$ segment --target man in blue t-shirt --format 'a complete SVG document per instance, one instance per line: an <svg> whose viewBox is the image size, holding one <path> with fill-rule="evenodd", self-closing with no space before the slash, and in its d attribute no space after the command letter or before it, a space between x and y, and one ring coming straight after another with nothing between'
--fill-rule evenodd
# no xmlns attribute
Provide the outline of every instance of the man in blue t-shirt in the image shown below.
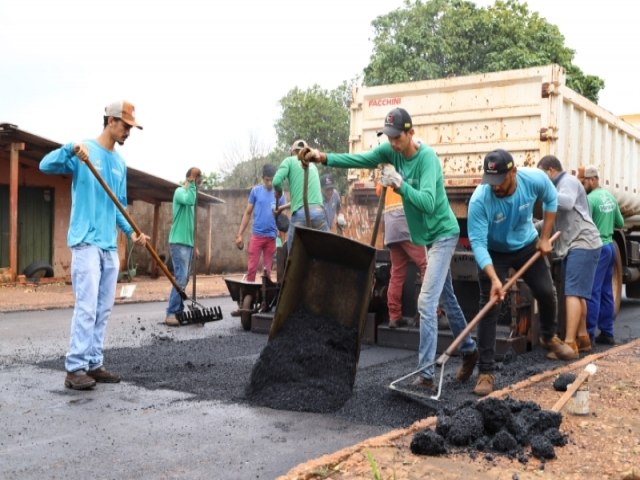
<svg viewBox="0 0 640 480"><path fill-rule="evenodd" d="M252 234L249 243L247 252L248 256L248 268L246 280L254 283L261 255L263 259L263 264L266 274L270 279L274 255L276 248L277 229L274 214L274 207L276 200L272 183L276 168L272 165L268 164L263 166L263 183L255 186L251 189L246 207L235 242L239 249L244 248L243 235L251 217L253 216ZM285 197L280 197L278 205L282 206L285 202Z"/></svg>

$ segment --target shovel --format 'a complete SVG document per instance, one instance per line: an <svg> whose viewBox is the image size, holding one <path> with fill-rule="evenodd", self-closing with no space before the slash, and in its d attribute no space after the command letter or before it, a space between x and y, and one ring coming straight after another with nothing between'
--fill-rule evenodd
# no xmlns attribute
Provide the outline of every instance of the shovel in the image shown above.
<svg viewBox="0 0 640 480"><path fill-rule="evenodd" d="M190 312L184 312L175 316L181 325L185 325L195 323L203 323L212 321L223 320L222 312L220 307L212 307L208 308L191 299ZM91 162L89 158L82 160L87 166L115 205L138 235L142 235L142 232L128 212L122 205ZM188 296L180 286L173 275L169 271L165 264L156 252L150 243L146 242L145 247L174 287L184 301L188 300ZM76 147L75 153L79 153L79 147Z"/></svg>
<svg viewBox="0 0 640 480"><path fill-rule="evenodd" d="M445 351L435 361L424 366L394 381L389 384L389 389L397 391L411 396L438 401L441 394L444 375L445 364L452 355L463 340L488 312L493 308L497 301L493 296L467 325L463 331L456 337ZM432 396L426 396L414 391L403 388L397 385L400 382L421 372L434 365L440 366L440 370L437 393ZM502 287L501 292L504 296L515 283L538 259L542 254L537 250L532 256ZM551 243L560 236L560 232L556 232L550 239Z"/></svg>

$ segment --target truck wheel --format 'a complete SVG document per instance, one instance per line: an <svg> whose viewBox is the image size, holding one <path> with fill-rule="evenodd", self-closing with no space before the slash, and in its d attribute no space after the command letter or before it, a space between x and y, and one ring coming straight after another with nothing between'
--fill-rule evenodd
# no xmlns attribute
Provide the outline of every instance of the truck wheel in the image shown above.
<svg viewBox="0 0 640 480"><path fill-rule="evenodd" d="M623 280L623 272L621 254L617 243L613 241L614 249L614 264L612 280L612 285L614 309L614 318L617 317L621 304Z"/></svg>
<svg viewBox="0 0 640 480"><path fill-rule="evenodd" d="M53 269L51 265L47 262L43 261L35 261L27 266L23 271L26 278L32 279L36 278L38 279L43 277L48 278L53 277Z"/></svg>
<svg viewBox="0 0 640 480"><path fill-rule="evenodd" d="M246 295L243 299L242 306L240 312L241 325L245 331L249 331L251 328L251 318L253 310L253 299L252 295Z"/></svg>

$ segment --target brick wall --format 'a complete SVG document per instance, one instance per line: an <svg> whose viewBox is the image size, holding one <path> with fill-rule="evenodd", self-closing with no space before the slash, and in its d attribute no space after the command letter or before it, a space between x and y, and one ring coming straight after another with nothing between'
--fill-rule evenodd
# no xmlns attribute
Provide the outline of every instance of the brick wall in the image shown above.
<svg viewBox="0 0 640 480"><path fill-rule="evenodd" d="M205 274L217 274L240 273L246 271L246 249L241 251L236 248L234 242L247 202L249 189L218 189L208 192L214 196L223 200L225 204L213 204L208 207L199 207L197 213L197 246L201 254L198 264L198 273ZM159 225L156 251L160 255L165 254L168 258L168 237L172 221L172 204L163 202L159 210ZM154 212L154 206L145 202L136 201L128 207L132 217L144 233L151 236ZM151 256L145 248L135 246L132 255L135 262L138 266L138 273L148 273L152 262ZM207 250L208 222L208 216L211 216L211 262L207 265L205 261L205 255ZM251 229L250 225L245 232L245 244L247 243Z"/></svg>

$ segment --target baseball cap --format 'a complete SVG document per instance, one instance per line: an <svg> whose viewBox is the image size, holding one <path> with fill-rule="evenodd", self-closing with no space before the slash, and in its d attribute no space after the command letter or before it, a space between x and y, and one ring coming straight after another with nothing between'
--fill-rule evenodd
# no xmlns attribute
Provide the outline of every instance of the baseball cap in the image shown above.
<svg viewBox="0 0 640 480"><path fill-rule="evenodd" d="M599 173L597 167L593 165L589 165L585 167L584 172L584 178L591 178L598 177Z"/></svg>
<svg viewBox="0 0 640 480"><path fill-rule="evenodd" d="M125 100L121 100L112 103L105 107L105 116L119 118L127 124L132 127L136 127L142 129L143 127L136 122L135 115L135 108L133 104Z"/></svg>
<svg viewBox="0 0 640 480"><path fill-rule="evenodd" d="M329 174L325 174L321 176L320 180L321 188L335 188L335 184L334 184L332 176Z"/></svg>
<svg viewBox="0 0 640 480"><path fill-rule="evenodd" d="M290 151L291 154L295 154L299 151L305 148L308 148L306 141L299 139L301 140L296 140L292 145Z"/></svg>
<svg viewBox="0 0 640 480"><path fill-rule="evenodd" d="M484 173L481 184L498 185L502 184L508 172L511 171L514 166L514 162L510 153L502 149L497 149L485 155L484 164Z"/></svg>
<svg viewBox="0 0 640 480"><path fill-rule="evenodd" d="M412 128L412 121L410 116L407 111L401 108L396 108L388 113L385 119L384 126L382 133L390 137L396 137Z"/></svg>

